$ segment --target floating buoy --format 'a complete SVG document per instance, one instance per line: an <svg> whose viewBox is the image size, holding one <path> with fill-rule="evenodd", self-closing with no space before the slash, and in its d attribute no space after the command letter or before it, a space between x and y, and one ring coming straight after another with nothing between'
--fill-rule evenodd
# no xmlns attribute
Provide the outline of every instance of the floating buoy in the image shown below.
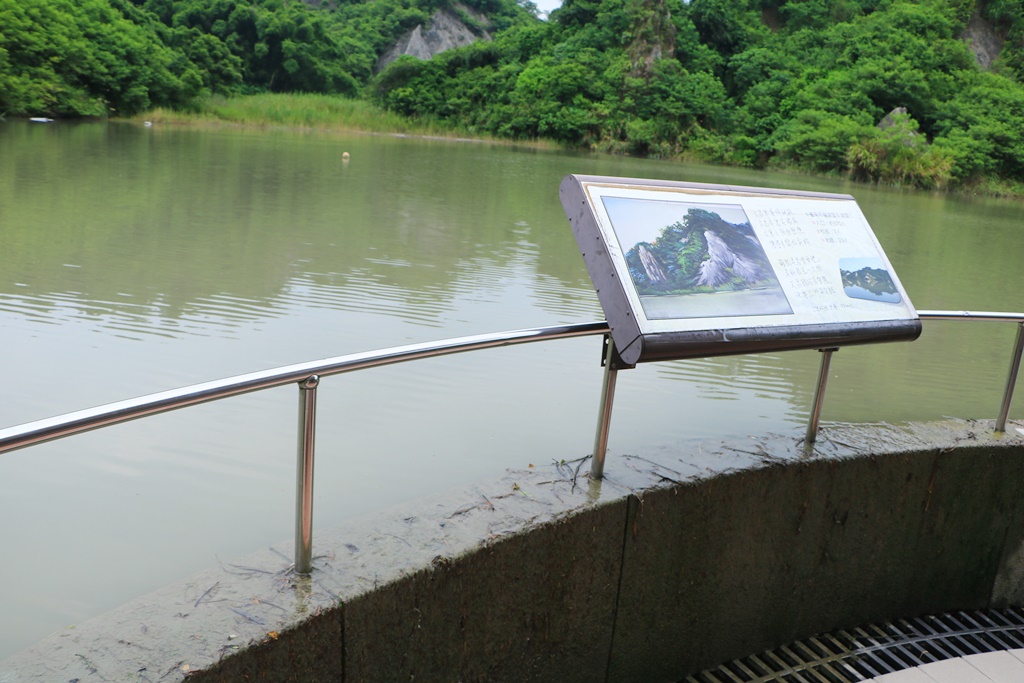
<svg viewBox="0 0 1024 683"><path fill-rule="evenodd" d="M349 161L350 159L350 155L347 151L342 153L342 160L345 161Z"/></svg>

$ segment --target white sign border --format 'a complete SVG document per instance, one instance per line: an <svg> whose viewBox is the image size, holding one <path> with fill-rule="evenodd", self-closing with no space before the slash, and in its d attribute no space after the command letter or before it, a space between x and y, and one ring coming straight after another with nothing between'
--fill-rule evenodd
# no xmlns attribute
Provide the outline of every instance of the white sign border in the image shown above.
<svg viewBox="0 0 1024 683"><path fill-rule="evenodd" d="M912 320L918 317L905 291L882 248L854 199L678 187L648 186L620 183L582 181L582 186L594 213L612 262L642 334L762 327L779 327L799 325L861 323L888 320ZM727 204L742 206L751 225L762 245L793 311L788 314L649 319L628 270L624 250L603 202L604 197L641 200L714 205ZM780 259L819 255L835 256L818 241L792 246L771 246L772 240L766 240L764 222L757 217L757 211L776 210L781 206L802 211L803 217L817 208L821 214L844 214L848 217L840 239L852 240L849 254L865 257L876 257L883 263L899 292L901 302L891 303L853 299L844 294L838 268L830 275L831 283L820 288L817 301L811 302L792 295L797 282L788 269L783 267Z"/></svg>

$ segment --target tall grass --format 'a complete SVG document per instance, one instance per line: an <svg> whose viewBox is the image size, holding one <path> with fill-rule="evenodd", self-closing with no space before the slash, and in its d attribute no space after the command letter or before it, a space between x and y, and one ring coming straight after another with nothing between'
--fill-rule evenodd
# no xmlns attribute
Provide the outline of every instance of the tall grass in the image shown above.
<svg viewBox="0 0 1024 683"><path fill-rule="evenodd" d="M160 123L196 125L219 125L223 124L256 127L276 127L414 135L421 136L490 138L473 130L453 127L428 120L406 118L378 107L366 101L319 94L267 94L212 98L201 103L194 111L181 111L162 109L152 110L134 118Z"/></svg>

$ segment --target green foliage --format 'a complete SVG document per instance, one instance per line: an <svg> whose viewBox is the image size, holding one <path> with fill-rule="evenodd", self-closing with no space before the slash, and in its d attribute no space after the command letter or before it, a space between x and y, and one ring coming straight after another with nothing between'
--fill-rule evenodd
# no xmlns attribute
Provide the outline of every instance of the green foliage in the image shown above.
<svg viewBox="0 0 1024 683"><path fill-rule="evenodd" d="M696 27L702 42L723 56L727 57L737 54L757 45L767 36L768 30L761 21L761 13L758 4L749 0L692 0L687 7L687 15Z"/></svg>
<svg viewBox="0 0 1024 683"><path fill-rule="evenodd" d="M819 110L802 110L796 118L788 121L777 130L775 146L781 159L814 171L825 172L845 170L847 150L857 141L871 134L872 128L850 116Z"/></svg>
<svg viewBox="0 0 1024 683"><path fill-rule="evenodd" d="M975 73L965 80L963 91L941 107L941 116L936 128L935 144L952 155L954 161L953 176L958 180L968 182L990 175L1019 179L1024 178L1024 89L995 74Z"/></svg>
<svg viewBox="0 0 1024 683"><path fill-rule="evenodd" d="M510 137L546 137L568 144L650 156L694 158L756 166L779 164L828 173L850 172L864 180L931 187L974 181L993 175L1024 177L1021 106L1024 90L1003 76L980 74L960 35L972 5L968 0L824 0L752 1L698 0L669 7L671 30L661 29L656 0L568 0L544 29L519 28L515 41L499 35L491 51L465 47L427 63L397 63L374 80L373 95L377 103L409 115L434 117ZM874 125L899 106L911 115L884 132ZM652 49L664 38L676 53Z"/></svg>
<svg viewBox="0 0 1024 683"><path fill-rule="evenodd" d="M201 77L190 65L177 63L175 52L164 45L151 33L127 20L105 0L0 0L0 113L64 116L104 116L111 112L131 114L154 105L186 105L201 87Z"/></svg>
<svg viewBox="0 0 1024 683"><path fill-rule="evenodd" d="M1006 39L1000 56L1002 63L1013 75L1019 81L1024 82L1024 8L1018 0L987 0L981 7L983 17L995 25L1001 37Z"/></svg>
<svg viewBox="0 0 1024 683"><path fill-rule="evenodd" d="M359 85L348 69L350 50L332 38L326 16L299 2L232 0L147 0L134 3L123 0L24 0L1 0L0 5L0 47L4 56L0 81L6 85L0 95L0 107L11 113L99 116L112 112L128 115L153 106L190 106L198 95L238 92L241 88L354 94ZM352 50L355 66L369 75L368 63L358 61L358 51Z"/></svg>
<svg viewBox="0 0 1024 683"><path fill-rule="evenodd" d="M847 159L852 175L857 179L891 185L908 185L926 188L942 188L950 181L954 157L947 151L929 144L918 131L919 126L910 115L900 113L893 116L890 124L883 130L873 129L862 139L849 147Z"/></svg>
<svg viewBox="0 0 1024 683"><path fill-rule="evenodd" d="M176 0L168 11L166 0L146 0L142 7L159 17L179 35L208 35L204 45L208 49L222 42L240 67L244 84L250 87L278 92L311 92L355 94L358 84L351 74L347 51L334 39L325 15L301 2L286 2L282 0Z"/></svg>
<svg viewBox="0 0 1024 683"><path fill-rule="evenodd" d="M551 22L511 28L486 46L478 44L445 53L426 63L404 58L393 63L372 81L371 95L376 103L407 115L438 117L473 129L515 138L549 138L566 144L669 157L686 152L689 140L709 129L727 124L732 110L722 83L709 69L699 69L700 63L711 64L707 49L698 45L694 26L665 11L665 21L646 19L642 3L615 1L572 0L553 13ZM681 61L664 55L678 46L680 34L696 46ZM698 66L693 72L683 64Z"/></svg>
<svg viewBox="0 0 1024 683"><path fill-rule="evenodd" d="M626 124L625 135L619 135L631 153L670 157L684 152L693 136L699 131L726 126L731 115L724 86L713 74L706 72L689 73L675 60L660 60L655 62L648 78L625 79L624 87L627 97L620 100L612 111L615 118L624 119Z"/></svg>
<svg viewBox="0 0 1024 683"><path fill-rule="evenodd" d="M180 27L169 32L169 44L179 50L182 58L191 64L200 75L206 93L227 94L237 91L243 82L243 62L239 57L231 53L223 42L215 36L201 32L194 28Z"/></svg>
<svg viewBox="0 0 1024 683"><path fill-rule="evenodd" d="M599 134L599 119L602 114L599 105L609 93L604 80L597 76L609 66L607 54L585 47L570 59L543 57L532 59L518 76L509 102L520 127L516 132L519 137L547 137L572 144L586 143L595 140Z"/></svg>
<svg viewBox="0 0 1024 683"><path fill-rule="evenodd" d="M1007 42L994 72L980 72L961 35L977 0L568 0L542 22L529 1L505 0L337 0L312 4L291 0L0 0L0 113L94 116L135 112L154 106L195 109L208 97L267 92L362 95L389 112L469 132L519 139L547 138L570 146L668 158L686 158L760 167L782 165L828 173L849 173L863 181L931 186L1024 182L1024 27L1024 10L1018 0L990 0L978 6ZM395 41L443 7L453 12L484 39L425 61L402 57L377 74L378 59ZM882 131L875 124L899 106L909 115Z"/></svg>
<svg viewBox="0 0 1024 683"><path fill-rule="evenodd" d="M739 107L734 118L741 134L732 136L758 165L777 162L823 172L842 172L852 167L858 177L883 182L898 182L933 186L970 177L979 170L996 168L991 163L979 164L978 154L989 157L996 150L983 142L989 129L977 127L967 141L961 130L948 139L952 112L961 112L963 120L982 115L967 94L979 71L957 32L963 28L963 5L939 1L871 3L822 2L784 3L779 11L785 26L758 45L730 58L725 80ZM920 125L922 143L935 137L935 149L915 146L916 152L893 156L873 127L888 111L904 106ZM1007 97L1020 89L1009 81L992 75L999 83L991 88ZM1001 107L987 109L986 117L1006 118L1013 109ZM923 164L915 170L905 163L912 156ZM880 157L889 160L877 168L871 164Z"/></svg>

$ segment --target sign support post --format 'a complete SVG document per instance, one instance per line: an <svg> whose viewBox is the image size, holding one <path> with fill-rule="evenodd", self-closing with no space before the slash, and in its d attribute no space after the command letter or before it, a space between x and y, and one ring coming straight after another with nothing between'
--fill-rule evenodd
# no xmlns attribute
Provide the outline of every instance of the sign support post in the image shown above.
<svg viewBox="0 0 1024 683"><path fill-rule="evenodd" d="M616 371L646 362L805 349L823 352L806 444L815 442L832 353L841 346L917 339L921 332L921 321L860 208L851 195L644 179L570 175L561 181L560 198L610 329L605 373L591 475L600 479L604 468Z"/></svg>
<svg viewBox="0 0 1024 683"><path fill-rule="evenodd" d="M811 417L807 429L805 437L805 445L813 444L816 440L827 382L831 358L833 353L838 351L838 348L827 348L818 350L822 355L812 408Z"/></svg>
<svg viewBox="0 0 1024 683"><path fill-rule="evenodd" d="M591 470L591 478L597 480L602 478L608 442L617 372L614 361L615 355L615 346L609 335L604 336L606 350L604 361L605 370L603 380Z"/></svg>

